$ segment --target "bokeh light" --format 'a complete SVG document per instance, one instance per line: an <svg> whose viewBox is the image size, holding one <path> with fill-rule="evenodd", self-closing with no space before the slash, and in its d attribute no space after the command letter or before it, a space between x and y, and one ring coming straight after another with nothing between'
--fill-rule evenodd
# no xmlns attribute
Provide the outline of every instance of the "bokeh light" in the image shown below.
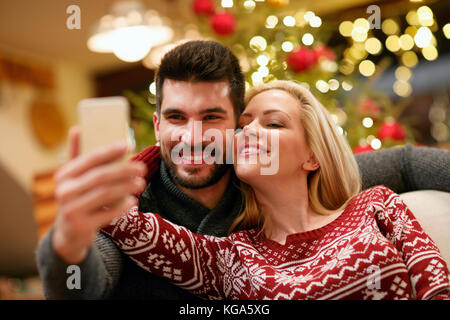
<svg viewBox="0 0 450 320"><path fill-rule="evenodd" d="M262 66L266 66L267 65L269 61L268 57L264 55L261 55L257 57L256 62L257 60L258 65Z"/></svg>
<svg viewBox="0 0 450 320"><path fill-rule="evenodd" d="M404 66L399 66L395 71L395 75L398 80L408 81L411 79L412 73L410 69Z"/></svg>
<svg viewBox="0 0 450 320"><path fill-rule="evenodd" d="M431 61L436 60L438 56L438 52L436 48L433 46L429 46L422 49L422 53L425 59L429 61Z"/></svg>
<svg viewBox="0 0 450 320"><path fill-rule="evenodd" d="M414 46L414 41L412 37L408 34L404 34L400 36L399 40L401 49L405 51L411 50Z"/></svg>
<svg viewBox="0 0 450 320"><path fill-rule="evenodd" d="M443 32L446 38L449 39L450 39L450 23L446 23L448 24L444 25L443 30Z"/></svg>
<svg viewBox="0 0 450 320"><path fill-rule="evenodd" d="M420 27L414 37L414 41L419 48L424 48L428 46L431 42L432 38L432 34L431 30L427 27Z"/></svg>
<svg viewBox="0 0 450 320"><path fill-rule="evenodd" d="M411 95L412 89L412 88L409 82L401 80L398 80L394 82L393 89L396 94L402 97L407 97Z"/></svg>
<svg viewBox="0 0 450 320"><path fill-rule="evenodd" d="M296 21L294 20L296 19L292 16L285 16L283 20L283 24L288 27L291 27L295 26Z"/></svg>
<svg viewBox="0 0 450 320"><path fill-rule="evenodd" d="M400 39L399 37L395 35L390 35L392 36L387 37L385 44L387 49L392 52L396 52L400 50L401 46L400 43Z"/></svg>
<svg viewBox="0 0 450 320"><path fill-rule="evenodd" d="M354 26L353 31L352 29L351 35L352 39L357 42L362 42L366 40L367 38L368 33L368 29L365 28L361 26Z"/></svg>
<svg viewBox="0 0 450 320"><path fill-rule="evenodd" d="M376 68L374 63L372 61L368 60L363 60L359 65L359 70L361 74L367 77L369 77L374 74Z"/></svg>
<svg viewBox="0 0 450 320"><path fill-rule="evenodd" d="M271 15L266 18L266 22L265 24L266 28L271 29L275 28L275 27L278 23L278 18L276 16L272 15Z"/></svg>
<svg viewBox="0 0 450 320"><path fill-rule="evenodd" d="M350 21L343 21L339 26L339 30L340 34L346 37L350 37L353 29L353 23Z"/></svg>
<svg viewBox="0 0 450 320"><path fill-rule="evenodd" d="M416 11L412 10L411 11L410 10L406 16L406 19L408 23L412 26L416 26L420 24L419 21L419 19Z"/></svg>
<svg viewBox="0 0 450 320"><path fill-rule="evenodd" d="M156 86L155 82L152 82L149 87L149 90L151 94L156 95Z"/></svg>
<svg viewBox="0 0 450 320"><path fill-rule="evenodd" d="M350 82L346 81L343 81L342 83L342 87L345 91L349 91L352 90L353 86Z"/></svg>
<svg viewBox="0 0 450 320"><path fill-rule="evenodd" d="M311 27L317 28L321 26L322 22L321 18L317 16L315 16L310 19L309 18L309 23Z"/></svg>
<svg viewBox="0 0 450 320"><path fill-rule="evenodd" d="M266 49L267 47L267 41L261 36L255 36L250 40L249 44L252 49L258 51L262 51Z"/></svg>
<svg viewBox="0 0 450 320"><path fill-rule="evenodd" d="M289 41L286 41L282 43L281 47L284 52L290 52L292 51L294 47L293 43Z"/></svg>
<svg viewBox="0 0 450 320"><path fill-rule="evenodd" d="M374 138L371 142L370 144L373 149L377 150L381 148L382 144L380 140L376 138Z"/></svg>
<svg viewBox="0 0 450 320"><path fill-rule="evenodd" d="M314 38L312 34L308 33L305 33L302 38L302 42L304 45L309 46L314 42Z"/></svg>
<svg viewBox="0 0 450 320"><path fill-rule="evenodd" d="M330 90L334 91L338 89L339 87L339 81L335 79L330 79L328 82Z"/></svg>
<svg viewBox="0 0 450 320"><path fill-rule="evenodd" d="M394 35L398 33L399 31L399 27L397 23L393 20L391 19L387 19L383 21L381 27L382 27L382 31L387 35Z"/></svg>
<svg viewBox="0 0 450 320"><path fill-rule="evenodd" d="M404 52L401 56L401 60L404 65L411 68L415 66L418 62L418 58L416 54L412 51L406 51L408 52Z"/></svg>
<svg viewBox="0 0 450 320"><path fill-rule="evenodd" d="M370 54L375 55L380 53L382 48L382 44L381 43L377 38L373 37L368 39L367 40L365 43L365 48Z"/></svg>
<svg viewBox="0 0 450 320"><path fill-rule="evenodd" d="M431 9L429 7L425 6L421 6L417 11L418 21L422 26L432 26L434 22L433 17L433 13Z"/></svg>
<svg viewBox="0 0 450 320"><path fill-rule="evenodd" d="M362 121L363 126L367 128L371 128L372 127L374 122L373 122L372 118L368 117L365 117Z"/></svg>
<svg viewBox="0 0 450 320"><path fill-rule="evenodd" d="M329 91L329 87L328 83L323 80L318 80L316 83L316 87L320 92L325 93Z"/></svg>

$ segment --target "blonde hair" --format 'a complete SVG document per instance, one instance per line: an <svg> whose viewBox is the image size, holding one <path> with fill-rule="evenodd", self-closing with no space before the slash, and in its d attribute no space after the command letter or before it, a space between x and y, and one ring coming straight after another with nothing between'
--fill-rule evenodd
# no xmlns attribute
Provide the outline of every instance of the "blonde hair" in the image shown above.
<svg viewBox="0 0 450 320"><path fill-rule="evenodd" d="M301 110L301 122L304 128L307 143L320 165L318 169L309 173L308 180L308 198L311 208L319 214L328 215L343 209L351 198L359 193L361 189L361 180L358 167L350 147L345 139L339 132L327 109L318 101L310 91L301 85L288 81L277 80L272 82L255 86L246 93L245 100L245 105L258 94L264 91L278 89L286 92L298 99ZM243 211L234 221L228 232L233 231L236 227L247 228L258 226L270 231L270 221L261 215L253 189L242 181L241 188L245 202L245 207Z"/></svg>

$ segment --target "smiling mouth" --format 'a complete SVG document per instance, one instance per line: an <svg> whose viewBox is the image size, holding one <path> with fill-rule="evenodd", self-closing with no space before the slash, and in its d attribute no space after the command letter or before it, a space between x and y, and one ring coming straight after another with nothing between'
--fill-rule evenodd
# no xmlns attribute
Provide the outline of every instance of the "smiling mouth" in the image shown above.
<svg viewBox="0 0 450 320"><path fill-rule="evenodd" d="M249 144L247 143L239 149L239 155L245 157L253 155L266 154L268 153L267 149L263 147L259 144Z"/></svg>

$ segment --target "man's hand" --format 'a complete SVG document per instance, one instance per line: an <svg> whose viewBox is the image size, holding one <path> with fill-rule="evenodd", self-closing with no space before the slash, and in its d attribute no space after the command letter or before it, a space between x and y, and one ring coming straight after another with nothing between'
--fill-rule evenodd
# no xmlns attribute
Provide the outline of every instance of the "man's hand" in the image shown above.
<svg viewBox="0 0 450 320"><path fill-rule="evenodd" d="M77 264L83 261L96 237L98 230L109 223L115 218L125 214L132 206L138 204L135 195L142 193L147 185L144 176L146 172L146 166L141 162L132 162L128 161L116 162L125 155L127 148L126 144L100 149L90 154L78 156L79 144L79 132L77 128L72 128L70 135L70 146L71 160L57 171L55 175L56 191L56 199L58 206L58 213L55 221L52 242L54 250L66 263Z"/></svg>

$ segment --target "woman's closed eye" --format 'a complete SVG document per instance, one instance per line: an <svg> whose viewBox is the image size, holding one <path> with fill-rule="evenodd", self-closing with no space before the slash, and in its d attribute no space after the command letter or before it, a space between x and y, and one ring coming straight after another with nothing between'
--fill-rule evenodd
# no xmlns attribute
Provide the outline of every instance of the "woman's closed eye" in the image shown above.
<svg viewBox="0 0 450 320"><path fill-rule="evenodd" d="M269 128L283 128L284 126L283 124L278 122L275 122L271 121L273 122L268 122L267 125Z"/></svg>

